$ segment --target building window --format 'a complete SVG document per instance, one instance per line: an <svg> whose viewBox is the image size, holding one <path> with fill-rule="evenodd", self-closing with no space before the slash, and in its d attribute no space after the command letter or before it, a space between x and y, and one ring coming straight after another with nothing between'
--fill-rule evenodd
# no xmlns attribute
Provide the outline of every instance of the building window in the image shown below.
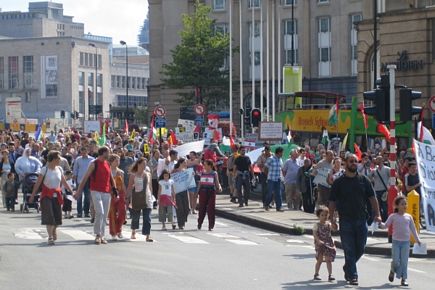
<svg viewBox="0 0 435 290"><path fill-rule="evenodd" d="M4 57L0 57L0 89L4 89L5 88L4 81Z"/></svg>
<svg viewBox="0 0 435 290"><path fill-rule="evenodd" d="M292 51L291 49L287 49L286 51L285 49L285 58L286 64L298 64L298 58L299 60L298 53L298 49L294 49L294 53L292 55Z"/></svg>
<svg viewBox="0 0 435 290"><path fill-rule="evenodd" d="M93 87L94 85L94 74L92 73L88 73L88 86Z"/></svg>
<svg viewBox="0 0 435 290"><path fill-rule="evenodd" d="M25 102L27 103L31 103L31 92L25 92Z"/></svg>
<svg viewBox="0 0 435 290"><path fill-rule="evenodd" d="M97 85L98 87L102 87L103 83L103 75L101 74L97 74Z"/></svg>
<svg viewBox="0 0 435 290"><path fill-rule="evenodd" d="M83 91L79 91L79 113L80 113L84 114L85 112L85 95Z"/></svg>
<svg viewBox="0 0 435 290"><path fill-rule="evenodd" d="M88 66L89 65L89 61L88 60L89 54L87 53L85 53L85 57L84 61L85 59L84 66Z"/></svg>
<svg viewBox="0 0 435 290"><path fill-rule="evenodd" d="M227 34L228 32L228 25L225 23L218 23L214 25L214 30L215 34L221 33L222 34Z"/></svg>
<svg viewBox="0 0 435 290"><path fill-rule="evenodd" d="M328 17L323 17L319 18L319 32L326 33L326 32L330 32L330 18Z"/></svg>
<svg viewBox="0 0 435 290"><path fill-rule="evenodd" d="M260 21L255 21L254 24L254 37L260 37ZM251 28L252 30L252 22L249 22L249 25L250 37L252 37Z"/></svg>
<svg viewBox="0 0 435 290"><path fill-rule="evenodd" d="M128 99L128 103L129 107L146 107L147 105L147 96L141 96L133 95L129 95ZM127 99L125 95L117 95L117 105L120 107L126 107L127 103Z"/></svg>
<svg viewBox="0 0 435 290"><path fill-rule="evenodd" d="M293 22L290 18L289 20L284 20L284 35L291 35L292 33L296 34L298 33L297 20L295 19L293 19Z"/></svg>
<svg viewBox="0 0 435 290"><path fill-rule="evenodd" d="M259 8L260 6L261 0L249 0L248 3L248 8Z"/></svg>
<svg viewBox="0 0 435 290"><path fill-rule="evenodd" d="M98 56L98 68L101 69L102 69L102 56L100 53Z"/></svg>
<svg viewBox="0 0 435 290"><path fill-rule="evenodd" d="M297 0L284 0L283 3L284 1L284 6L288 6L297 5Z"/></svg>
<svg viewBox="0 0 435 290"><path fill-rule="evenodd" d="M116 82L116 76L111 76L111 88L115 88Z"/></svg>
<svg viewBox="0 0 435 290"><path fill-rule="evenodd" d="M213 0L213 10L216 11L221 11L225 10L225 0Z"/></svg>
<svg viewBox="0 0 435 290"><path fill-rule="evenodd" d="M79 72L78 75L79 80L79 84L80 86L84 86L84 82L85 74L84 72Z"/></svg>
<svg viewBox="0 0 435 290"><path fill-rule="evenodd" d="M351 47L351 74L353 75L357 75L357 42L358 44L357 33L356 24L362 20L362 14L353 14L355 15L351 15L351 33L350 31L351 37L350 41Z"/></svg>
<svg viewBox="0 0 435 290"><path fill-rule="evenodd" d="M121 76L116 76L116 88L120 88L121 86Z"/></svg>
<svg viewBox="0 0 435 290"><path fill-rule="evenodd" d="M84 53L82 52L80 52L80 66L84 66Z"/></svg>
<svg viewBox="0 0 435 290"><path fill-rule="evenodd" d="M136 77L133 77L131 81L132 81L131 86L133 89L136 89Z"/></svg>
<svg viewBox="0 0 435 290"><path fill-rule="evenodd" d="M331 61L330 50L330 48L320 48L319 51L320 57L320 61L323 62L327 62Z"/></svg>
<svg viewBox="0 0 435 290"><path fill-rule="evenodd" d="M30 88L32 87L33 79L33 56L23 56L23 67L24 87L26 88Z"/></svg>
<svg viewBox="0 0 435 290"><path fill-rule="evenodd" d="M94 63L95 54L89 54L89 65L90 67L94 67L95 66Z"/></svg>
<svg viewBox="0 0 435 290"><path fill-rule="evenodd" d="M47 98L52 97L57 97L57 93L58 89L57 84L47 84L46 87L46 96Z"/></svg>
<svg viewBox="0 0 435 290"><path fill-rule="evenodd" d="M121 87L124 88L126 87L126 77L124 76L122 76L122 83Z"/></svg>
<svg viewBox="0 0 435 290"><path fill-rule="evenodd" d="M326 4L330 2L329 0L318 0L318 2L317 0L318 4Z"/></svg>
<svg viewBox="0 0 435 290"><path fill-rule="evenodd" d="M11 56L13 57L8 57L8 73L9 89L14 89L18 88L18 56Z"/></svg>

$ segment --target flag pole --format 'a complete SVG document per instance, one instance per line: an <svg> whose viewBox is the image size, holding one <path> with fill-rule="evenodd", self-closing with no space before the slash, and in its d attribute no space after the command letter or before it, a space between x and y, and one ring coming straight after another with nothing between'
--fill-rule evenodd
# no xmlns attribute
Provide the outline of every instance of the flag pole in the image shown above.
<svg viewBox="0 0 435 290"><path fill-rule="evenodd" d="M230 40L229 47L229 104L230 124L229 133L231 137L232 135L233 113L233 82L232 77L233 79L233 73L232 68L233 70L232 59L232 26L232 0L229 0L229 36Z"/></svg>
<svg viewBox="0 0 435 290"><path fill-rule="evenodd" d="M263 68L264 70L263 59L263 51L264 53L263 44L263 1L261 1L260 4L260 103L261 117L261 121L265 120L264 119L264 103L263 99L264 81L264 73Z"/></svg>
<svg viewBox="0 0 435 290"><path fill-rule="evenodd" d="M270 4L269 1L266 1L266 53L266 121L270 121L270 114L269 110L270 106L270 41L269 43L270 38L269 15L270 14L269 9Z"/></svg>
<svg viewBox="0 0 435 290"><path fill-rule="evenodd" d="M240 108L243 109L243 51L242 46L243 48L242 29L242 0L239 0L239 47L240 51L239 60L240 72L239 70L240 77L239 75L240 82L239 80L240 90ZM240 125L241 123L241 138L243 141L244 133L244 113L243 112L240 117L241 119Z"/></svg>

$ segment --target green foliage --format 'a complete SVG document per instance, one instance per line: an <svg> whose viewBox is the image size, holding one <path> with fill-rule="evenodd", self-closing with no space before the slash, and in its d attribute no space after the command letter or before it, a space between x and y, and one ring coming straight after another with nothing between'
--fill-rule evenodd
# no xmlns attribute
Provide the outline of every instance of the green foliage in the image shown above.
<svg viewBox="0 0 435 290"><path fill-rule="evenodd" d="M216 33L214 29L215 21L210 18L211 7L203 4L196 0L195 5L195 12L191 15L183 15L183 24L184 28L180 33L181 39L181 43L171 50L173 62L163 66L163 81L166 86L175 89L185 90L179 93L180 99L177 101L184 105L191 105L196 103L195 95L195 88L199 89L203 101L208 107L213 109L222 108L226 106L228 102L228 91L229 73L228 69L223 69L225 59L229 53L229 34Z"/></svg>

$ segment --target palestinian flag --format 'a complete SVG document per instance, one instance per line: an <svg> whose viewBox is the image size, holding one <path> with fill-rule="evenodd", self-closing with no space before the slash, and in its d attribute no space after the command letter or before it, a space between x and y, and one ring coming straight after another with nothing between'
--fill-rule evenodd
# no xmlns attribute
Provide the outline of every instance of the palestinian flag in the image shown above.
<svg viewBox="0 0 435 290"><path fill-rule="evenodd" d="M339 107L338 98L336 98L336 104L332 106L329 112L328 123L331 126L336 126L338 123L338 115Z"/></svg>

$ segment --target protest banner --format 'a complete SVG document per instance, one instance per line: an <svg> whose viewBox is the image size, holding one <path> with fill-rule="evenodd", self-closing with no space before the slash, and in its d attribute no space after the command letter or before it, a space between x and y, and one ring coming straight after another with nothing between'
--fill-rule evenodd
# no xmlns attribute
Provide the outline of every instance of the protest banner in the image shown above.
<svg viewBox="0 0 435 290"><path fill-rule="evenodd" d="M418 170L419 178L422 185L421 188L421 197L423 206L426 225L428 231L435 232L435 145L432 145L419 142L414 139L414 145Z"/></svg>
<svg viewBox="0 0 435 290"><path fill-rule="evenodd" d="M188 190L189 188L193 188L197 186L196 185L194 178L194 172L192 168L190 168L180 172L178 172L171 174L171 177L174 181L174 188L176 193L179 193Z"/></svg>
<svg viewBox="0 0 435 290"><path fill-rule="evenodd" d="M174 150L178 152L178 156L181 157L186 158L184 157L188 156L191 151L198 152L202 152L204 148L204 140L200 140L200 141L191 142L175 147Z"/></svg>
<svg viewBox="0 0 435 290"><path fill-rule="evenodd" d="M326 168L322 168L317 170L317 173L313 181L314 184L321 185L326 187L329 188L330 186L327 182L327 178L330 170Z"/></svg>

